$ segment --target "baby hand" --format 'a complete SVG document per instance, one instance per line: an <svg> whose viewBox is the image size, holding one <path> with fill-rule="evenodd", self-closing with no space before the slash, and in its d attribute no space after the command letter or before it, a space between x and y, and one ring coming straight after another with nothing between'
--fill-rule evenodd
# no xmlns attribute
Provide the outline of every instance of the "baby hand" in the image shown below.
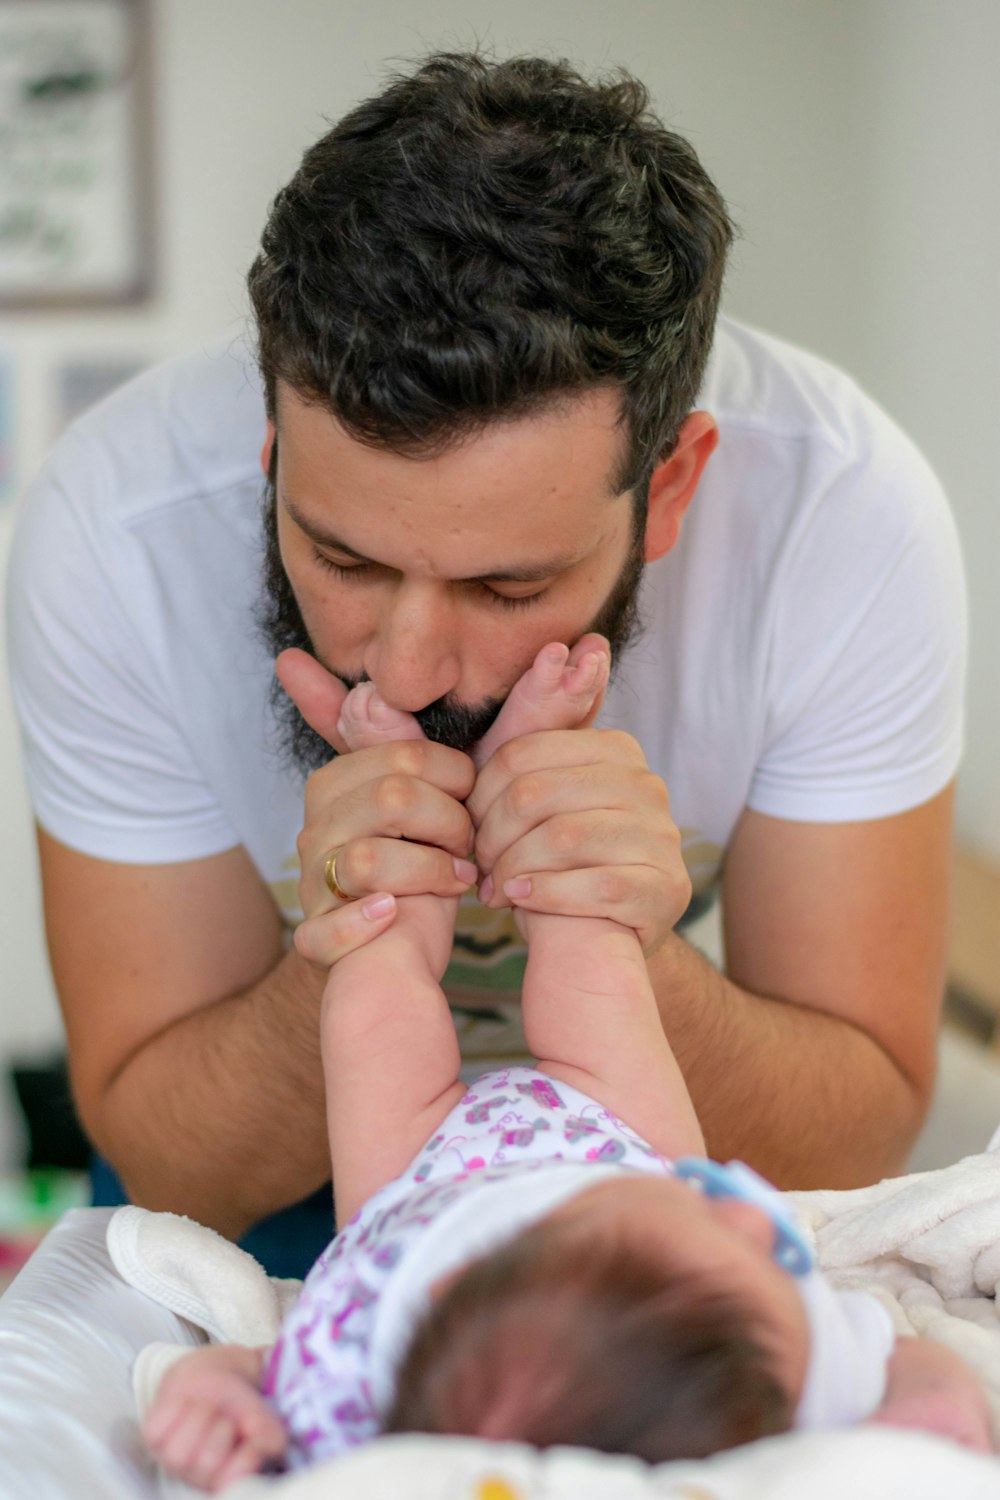
<svg viewBox="0 0 1000 1500"><path fill-rule="evenodd" d="M282 1458L288 1442L283 1424L258 1391L264 1351L220 1344L199 1349L177 1361L165 1374L143 1425L144 1438L162 1466L171 1474L196 1487L215 1494L241 1477L257 1472L265 1462Z"/></svg>
<svg viewBox="0 0 1000 1500"><path fill-rule="evenodd" d="M989 1412L984 1391L979 1381L964 1360L941 1344L920 1338L899 1338L890 1362L887 1392L882 1404L870 1420L880 1424L927 1431L950 1439L974 1451L991 1454L995 1451L992 1439Z"/></svg>

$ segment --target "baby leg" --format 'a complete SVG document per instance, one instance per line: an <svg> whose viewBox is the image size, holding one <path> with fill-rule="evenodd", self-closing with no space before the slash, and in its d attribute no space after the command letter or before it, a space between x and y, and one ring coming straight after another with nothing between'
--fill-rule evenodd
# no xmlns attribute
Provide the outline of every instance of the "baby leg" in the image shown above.
<svg viewBox="0 0 1000 1500"><path fill-rule="evenodd" d="M509 739L539 731L576 728L588 720L600 701L607 683L610 661L606 643L600 636L588 635L571 650L557 642L544 647L510 693L494 725L481 742L474 757L482 764ZM605 918L559 917L519 910L516 917L530 945L529 973L532 983L545 978L546 954L560 931L565 937L561 945L567 955L578 954L572 965L593 984L594 942L601 940L601 952L616 953L616 964L639 949L633 932ZM616 933L613 949L607 946Z"/></svg>
<svg viewBox="0 0 1000 1500"><path fill-rule="evenodd" d="M388 964L398 962L412 974L430 972L436 984L449 960L457 901L433 896L406 896L398 899L396 919L390 928L353 956L361 962L348 967L355 972L386 974ZM338 729L351 751L393 741L424 738L423 732L413 715L386 704L373 683L363 682L351 690L342 707ZM333 972L337 973L343 969L343 959Z"/></svg>
<svg viewBox="0 0 1000 1500"><path fill-rule="evenodd" d="M633 931L605 917L551 915L520 910L517 917L530 949L521 1001L528 1044L544 1070L583 1089L626 1121L665 1155L703 1151L704 1144L690 1098L664 1033L639 940ZM587 720L607 681L608 655L600 638L588 637L568 654L564 647L545 647L518 683L480 749L489 756L511 737L540 730L576 727Z"/></svg>
<svg viewBox="0 0 1000 1500"><path fill-rule="evenodd" d="M398 897L394 924L361 949L345 956L331 970L322 1003L321 1040L327 1100L327 1116L338 1223L345 1223L367 1198L402 1172L460 1096L463 1087L457 1082L460 1056L450 1011L439 982L450 954L457 901L428 895ZM339 729L352 751L389 740L423 737L415 718L385 705L371 682L355 687L344 702Z"/></svg>

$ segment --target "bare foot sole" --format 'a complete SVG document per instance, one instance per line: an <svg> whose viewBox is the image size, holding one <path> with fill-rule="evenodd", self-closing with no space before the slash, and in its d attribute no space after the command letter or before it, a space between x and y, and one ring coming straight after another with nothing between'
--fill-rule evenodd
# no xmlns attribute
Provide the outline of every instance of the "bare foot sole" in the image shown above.
<svg viewBox="0 0 1000 1500"><path fill-rule="evenodd" d="M591 633L582 638L571 650L561 643L551 643L540 650L532 664L513 687L495 722L473 751L473 760L480 768L506 741L537 731L578 728L599 706L607 684L610 667L610 653L604 637Z"/></svg>

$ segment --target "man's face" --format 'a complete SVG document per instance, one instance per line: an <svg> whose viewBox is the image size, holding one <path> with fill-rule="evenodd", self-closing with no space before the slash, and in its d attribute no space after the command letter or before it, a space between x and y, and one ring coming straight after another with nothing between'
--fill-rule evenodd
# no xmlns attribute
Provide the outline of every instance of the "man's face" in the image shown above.
<svg viewBox="0 0 1000 1500"><path fill-rule="evenodd" d="M431 458L404 457L357 442L322 407L306 404L284 386L279 392L276 479L268 537L266 629L272 648L300 645L348 684L370 678L389 704L416 714L429 737L465 750L484 735L511 688L544 644L557 639L570 645L589 629L608 635L614 653L622 649L636 629L636 596L642 572L642 536L637 536L631 495L611 495L609 482L622 451L617 398L609 391L587 393L541 414L497 424ZM329 748L301 722L289 703L285 728L294 759L307 771L329 758Z"/></svg>

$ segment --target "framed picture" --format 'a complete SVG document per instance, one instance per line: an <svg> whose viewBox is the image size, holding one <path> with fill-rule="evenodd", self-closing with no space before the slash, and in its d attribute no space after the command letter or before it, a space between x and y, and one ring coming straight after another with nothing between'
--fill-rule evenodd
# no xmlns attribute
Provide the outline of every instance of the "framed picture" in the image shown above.
<svg viewBox="0 0 1000 1500"><path fill-rule="evenodd" d="M148 0L0 0L0 308L82 308L139 301L149 294L152 279L151 90Z"/></svg>

